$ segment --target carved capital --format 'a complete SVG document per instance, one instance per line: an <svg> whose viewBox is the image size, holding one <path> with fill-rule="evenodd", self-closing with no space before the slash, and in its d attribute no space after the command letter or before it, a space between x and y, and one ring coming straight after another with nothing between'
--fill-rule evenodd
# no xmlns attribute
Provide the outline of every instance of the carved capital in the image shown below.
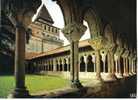
<svg viewBox="0 0 138 100"><path fill-rule="evenodd" d="M26 0L28 1L20 0L9 0L7 1L7 5L5 5L5 8L7 13L6 13L9 18L13 24L13 25L17 26L15 25L19 22L21 23L26 27L30 24L33 16L36 12L38 7L40 6L41 2L41 0Z"/></svg>
<svg viewBox="0 0 138 100"><path fill-rule="evenodd" d="M97 37L92 39L88 41L90 43L91 47L95 49L96 50L98 50L103 49L106 43L105 38L101 36L99 36Z"/></svg>
<svg viewBox="0 0 138 100"><path fill-rule="evenodd" d="M117 48L115 53L117 56L121 56L124 51L124 48L118 47Z"/></svg>
<svg viewBox="0 0 138 100"><path fill-rule="evenodd" d="M127 58L129 55L129 51L127 50L126 49L122 55L122 57Z"/></svg>
<svg viewBox="0 0 138 100"><path fill-rule="evenodd" d="M84 33L86 30L87 29L86 26L85 27L82 23L78 23L74 22L75 23L70 23L65 26L62 30L62 31L67 39L71 42L72 41L78 41Z"/></svg>

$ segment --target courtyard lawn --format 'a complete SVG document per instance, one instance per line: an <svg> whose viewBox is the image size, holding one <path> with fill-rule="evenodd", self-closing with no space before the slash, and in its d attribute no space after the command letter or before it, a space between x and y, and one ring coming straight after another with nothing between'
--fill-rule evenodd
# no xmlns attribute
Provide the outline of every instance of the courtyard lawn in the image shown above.
<svg viewBox="0 0 138 100"><path fill-rule="evenodd" d="M30 93L36 93L42 91L48 91L60 88L65 88L63 87L69 86L69 80L67 80L57 76L48 76L44 75L46 76L40 75L26 75L26 86ZM0 76L0 98L8 97L6 96L10 93L11 93L14 88L15 84L15 81L13 76Z"/></svg>

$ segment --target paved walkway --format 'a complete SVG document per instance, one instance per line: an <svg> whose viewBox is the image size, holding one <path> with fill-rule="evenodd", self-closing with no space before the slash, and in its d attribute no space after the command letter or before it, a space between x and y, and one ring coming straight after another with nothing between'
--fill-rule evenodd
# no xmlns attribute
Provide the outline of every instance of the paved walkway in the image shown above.
<svg viewBox="0 0 138 100"><path fill-rule="evenodd" d="M87 84L84 84L84 87L80 89L73 89L69 87L62 89L53 91L53 92L48 93L44 93L33 95L34 98L128 98L132 97L131 98L136 96L136 76L130 77L125 78L121 79L116 80L118 81L108 82L103 82L95 80L91 80L91 82L87 82Z"/></svg>

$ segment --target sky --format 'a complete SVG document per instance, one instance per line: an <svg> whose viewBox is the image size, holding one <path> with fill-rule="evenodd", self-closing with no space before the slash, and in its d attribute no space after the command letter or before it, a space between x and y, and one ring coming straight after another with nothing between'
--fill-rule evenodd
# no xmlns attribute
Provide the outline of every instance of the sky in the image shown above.
<svg viewBox="0 0 138 100"><path fill-rule="evenodd" d="M54 21L53 27L54 26L55 26L62 29L64 26L64 20L62 12L60 8L57 4L55 4L57 3L50 0L42 0L42 4L38 9L36 14L33 18L33 21L37 15L37 14L42 6L44 4L49 12L51 16ZM83 36L81 37L80 41L87 39L91 38L90 37L90 34L87 22L84 21L84 25L87 26L87 29ZM65 37L61 31L60 32L60 40L61 38L64 42L64 45L68 45L69 43L69 42Z"/></svg>

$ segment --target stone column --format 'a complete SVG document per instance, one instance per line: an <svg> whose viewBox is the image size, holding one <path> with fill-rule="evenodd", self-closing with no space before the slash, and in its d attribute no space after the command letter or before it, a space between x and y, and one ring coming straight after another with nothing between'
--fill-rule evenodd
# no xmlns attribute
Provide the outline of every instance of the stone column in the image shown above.
<svg viewBox="0 0 138 100"><path fill-rule="evenodd" d="M56 65L56 59L53 59L53 71L57 72L55 71L57 71L57 65L56 67L57 63Z"/></svg>
<svg viewBox="0 0 138 100"><path fill-rule="evenodd" d="M48 60L48 68L47 68L49 72L50 68L50 60Z"/></svg>
<svg viewBox="0 0 138 100"><path fill-rule="evenodd" d="M85 65L85 72L87 72L87 57L88 56L84 55L84 59Z"/></svg>
<svg viewBox="0 0 138 100"><path fill-rule="evenodd" d="M27 1L19 0L14 0L10 2L5 1L4 5L5 4L6 4L5 7L6 9L8 6L8 9L3 10L9 13L8 14L9 19L12 23L16 29L16 34L15 53L15 88L13 92L9 97L18 97L16 98L20 97L20 98L29 96L29 92L26 90L25 83L25 45L26 41L25 40L26 30L29 25L31 22L33 15L36 13L37 9L41 4L41 0L34 1L32 0Z"/></svg>
<svg viewBox="0 0 138 100"><path fill-rule="evenodd" d="M92 54L92 61L94 64L94 72L96 72L96 59L95 55Z"/></svg>
<svg viewBox="0 0 138 100"><path fill-rule="evenodd" d="M67 69L67 73L69 70L69 60L70 59L66 58Z"/></svg>
<svg viewBox="0 0 138 100"><path fill-rule="evenodd" d="M64 73L64 59L61 59L62 66L62 70Z"/></svg>
<svg viewBox="0 0 138 100"><path fill-rule="evenodd" d="M79 62L78 60L79 71L80 73L80 69L81 57L83 55L79 54Z"/></svg>
<svg viewBox="0 0 138 100"><path fill-rule="evenodd" d="M132 75L132 62L130 56L128 60L129 60L129 75Z"/></svg>
<svg viewBox="0 0 138 100"><path fill-rule="evenodd" d="M100 60L100 50L96 50L96 75L97 79L101 79L101 75L100 74L101 70L100 65L101 67Z"/></svg>
<svg viewBox="0 0 138 100"><path fill-rule="evenodd" d="M78 57L78 49L79 51L78 46L78 42L80 41L74 41L76 42L72 42L71 45L71 60L72 58L71 62L71 66L73 66L75 67L72 67L71 71L72 73L71 72L72 76L72 80L74 80L73 88L75 84L75 88L76 86L79 87L81 86L80 80L79 82L79 69L78 65L79 67L78 63L79 65L78 60L79 60Z"/></svg>
<svg viewBox="0 0 138 100"><path fill-rule="evenodd" d="M107 80L110 81L115 81L116 79L114 69L114 55L112 51L109 51L107 55L108 55L108 73Z"/></svg>
<svg viewBox="0 0 138 100"><path fill-rule="evenodd" d="M129 76L128 71L128 59L126 58L122 59L124 60L124 76L128 77Z"/></svg>
<svg viewBox="0 0 138 100"><path fill-rule="evenodd" d="M58 71L60 71L60 59L58 59L57 63L58 61Z"/></svg>
<svg viewBox="0 0 138 100"><path fill-rule="evenodd" d="M71 77L71 86L77 88L83 87L82 86L79 80L79 70L78 59L79 61L78 54L79 50L78 46L79 40L86 30L86 28L82 23L78 23L74 21L72 22L67 24L63 30L64 36L69 40L70 44L70 49L71 61L70 59L71 63L71 71L70 69Z"/></svg>
<svg viewBox="0 0 138 100"><path fill-rule="evenodd" d="M123 75L126 76L125 73L126 75L126 58L124 56L123 61L123 67L124 71Z"/></svg>
<svg viewBox="0 0 138 100"><path fill-rule="evenodd" d="M119 72L118 76L119 78L123 78L121 70L120 57L119 55L118 60L118 72Z"/></svg>
<svg viewBox="0 0 138 100"><path fill-rule="evenodd" d="M111 61L112 73L115 77L115 70L114 57L114 53L112 51L110 54Z"/></svg>
<svg viewBox="0 0 138 100"><path fill-rule="evenodd" d="M103 72L106 73L105 65L106 59L106 54L102 53L101 53L103 65Z"/></svg>
<svg viewBox="0 0 138 100"><path fill-rule="evenodd" d="M16 27L16 42L15 46L16 44L15 48L16 46L15 51L15 89L11 95L8 97L18 97L16 98L20 97L24 97L29 96L29 92L26 90L25 83L25 33L26 33L25 29L21 23L18 23Z"/></svg>
<svg viewBox="0 0 138 100"><path fill-rule="evenodd" d="M45 59L45 71L47 71L47 67L46 69L47 65L47 61Z"/></svg>
<svg viewBox="0 0 138 100"><path fill-rule="evenodd" d="M103 47L104 48L105 45L103 41L105 40L103 36L99 35L97 35L97 36L93 38L88 41L89 42L91 47L94 48L96 57L96 77L97 81L102 82L101 73L100 75L101 71L101 67L100 69L101 66L100 59L100 51Z"/></svg>
<svg viewBox="0 0 138 100"><path fill-rule="evenodd" d="M133 67L133 73L136 74L136 68L137 70L136 65L136 59L134 57L132 61Z"/></svg>
<svg viewBox="0 0 138 100"><path fill-rule="evenodd" d="M114 55L115 65L115 74L116 74L120 73L118 71L118 59L117 61L118 57L117 55Z"/></svg>

